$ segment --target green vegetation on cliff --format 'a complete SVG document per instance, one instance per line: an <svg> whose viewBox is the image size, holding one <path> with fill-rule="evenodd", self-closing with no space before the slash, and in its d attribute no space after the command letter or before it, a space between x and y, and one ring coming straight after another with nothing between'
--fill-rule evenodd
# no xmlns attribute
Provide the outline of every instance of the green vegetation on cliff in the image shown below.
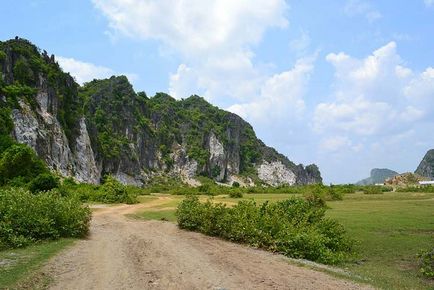
<svg viewBox="0 0 434 290"><path fill-rule="evenodd" d="M154 141L149 145L157 149L161 152L163 160L170 167L172 162L169 156L173 151L173 144L182 144L186 146L188 156L198 162L202 174L212 177L212 168L206 167L210 156L207 144L210 132L213 132L224 147L233 146L239 137L240 167L242 173L258 162L261 156L261 146L265 146L256 137L252 127L240 119L235 121L243 124L234 124L235 115L213 106L200 97L195 95L186 99L176 100L165 93L158 93L153 97L149 98L143 93L136 94L125 76L101 80L95 80L84 85L80 90L80 96L83 100L89 129L97 134L90 134L95 140L103 157L110 159L119 158L123 152L127 154L131 145L139 135ZM230 136L234 125L242 127L241 136ZM125 127L130 132L128 137L125 133Z"/></svg>
<svg viewBox="0 0 434 290"><path fill-rule="evenodd" d="M314 165L306 166L296 165L257 138L252 127L238 116L213 106L202 98L194 95L186 99L177 100L164 93L158 93L150 98L143 92L136 93L126 77L122 76L88 82L80 87L68 73L63 72L53 55L49 56L46 51L42 51L29 41L19 38L0 43L0 102L2 109L0 117L19 113L25 118L30 118L38 125L32 137L33 144L37 144L35 149L42 159L59 163L52 151L45 149L57 141L59 146L64 148L61 133L65 134L72 158L82 158L83 154L76 154L83 144L83 132L88 133L92 149L93 158L98 165L98 176L121 173L126 179L144 183L156 172L165 170L170 173L172 169L192 170L193 159L198 164L193 174L206 176L219 181L225 181L232 175L242 175L257 180L256 167L264 161L273 162L281 162L297 176L296 184L318 183L322 181L318 168ZM56 124L45 120L47 116L56 118L61 128ZM56 140L50 135L54 128L59 132ZM9 141L2 133L0 145ZM68 165L73 171L77 168L72 160ZM211 152L213 147L218 149L218 157ZM80 121L85 120L86 128ZM77 148L77 140L81 141Z"/></svg>
<svg viewBox="0 0 434 290"><path fill-rule="evenodd" d="M77 96L78 85L68 73L65 73L61 70L53 55L49 57L46 51L41 52L35 45L24 39L17 38L4 42L0 42L0 92L6 97L8 106L18 107L17 99L24 98L34 108L36 105L35 97L37 92L37 88L47 88L50 94L56 94L58 97L57 112L57 118L64 128L65 133L69 140L73 140L77 133L78 127L78 120L82 114L81 103Z"/></svg>

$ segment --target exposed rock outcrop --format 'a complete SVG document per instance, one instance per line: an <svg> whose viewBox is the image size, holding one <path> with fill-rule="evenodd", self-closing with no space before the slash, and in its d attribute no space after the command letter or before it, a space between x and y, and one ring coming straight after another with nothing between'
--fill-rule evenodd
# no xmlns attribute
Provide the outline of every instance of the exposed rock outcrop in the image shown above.
<svg viewBox="0 0 434 290"><path fill-rule="evenodd" d="M421 176L417 174L406 172L408 173L403 173L392 177L385 180L385 184L387 185L396 186L411 186L418 185L419 181L424 181L428 180L428 178Z"/></svg>
<svg viewBox="0 0 434 290"><path fill-rule="evenodd" d="M199 185L199 183L194 179L197 174L198 166L197 161L190 159L187 154L185 148L178 144L174 144L173 153L172 152L171 157L174 163L172 171L171 171L174 176L180 176L181 180L190 185Z"/></svg>
<svg viewBox="0 0 434 290"><path fill-rule="evenodd" d="M226 169L226 162L227 160L224 148L216 136L212 131L209 137L209 149L210 155L209 160L211 172L212 177L217 181L223 181L225 177Z"/></svg>
<svg viewBox="0 0 434 290"><path fill-rule="evenodd" d="M281 162L270 162L264 161L258 168L258 177L263 181L268 184L273 186L284 185L294 185L296 182L296 175Z"/></svg>

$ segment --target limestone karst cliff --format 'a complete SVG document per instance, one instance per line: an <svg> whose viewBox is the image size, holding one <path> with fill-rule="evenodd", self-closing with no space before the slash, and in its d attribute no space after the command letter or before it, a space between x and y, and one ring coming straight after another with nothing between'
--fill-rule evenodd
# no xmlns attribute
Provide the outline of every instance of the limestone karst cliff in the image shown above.
<svg viewBox="0 0 434 290"><path fill-rule="evenodd" d="M416 170L415 173L424 177L431 178L429 179L434 179L434 149L432 149L428 151L427 152L421 161Z"/></svg>
<svg viewBox="0 0 434 290"><path fill-rule="evenodd" d="M384 183L386 179L393 177L399 174L398 172L385 168L373 168L370 173L370 177L364 179L357 182L356 184L361 185L365 185L382 184Z"/></svg>
<svg viewBox="0 0 434 290"><path fill-rule="evenodd" d="M319 183L323 181L316 165L303 166L295 164L257 138L252 127L240 117L211 105L199 96L193 96L179 101L162 92L150 98L143 92L136 93L126 77L120 76L102 80L95 80L80 87L69 74L62 71L55 59L26 40L17 38L0 43L0 108L13 122L12 136L16 141L30 145L50 168L65 176L70 176L82 182L98 183L103 175L111 174L126 184L143 185L156 175L167 175L177 177L187 182L194 182L194 176L203 175L220 182L229 182L236 176L273 185Z"/></svg>

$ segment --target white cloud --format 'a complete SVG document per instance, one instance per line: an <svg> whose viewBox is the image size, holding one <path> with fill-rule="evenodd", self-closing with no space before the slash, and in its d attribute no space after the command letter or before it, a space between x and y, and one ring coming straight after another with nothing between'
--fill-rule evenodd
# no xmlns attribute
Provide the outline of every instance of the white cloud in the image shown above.
<svg viewBox="0 0 434 290"><path fill-rule="evenodd" d="M217 52L222 49L233 48L238 50L247 44L256 43L261 40L262 35L268 27L284 27L289 24L284 15L288 7L284 0L259 0L255 1L241 0L236 1L228 0L212 0L208 1L194 0L177 1L161 0L93 0L94 5L109 19L112 30L135 38L139 37L143 39L156 39L162 41L174 49L182 51L186 55L193 56L199 53Z"/></svg>
<svg viewBox="0 0 434 290"><path fill-rule="evenodd" d="M194 94L200 94L197 90L196 84L196 80L197 76L191 68L184 64L178 66L177 72L170 75L169 90L169 94L175 98L179 99L188 97Z"/></svg>
<svg viewBox="0 0 434 290"><path fill-rule="evenodd" d="M69 58L58 56L57 55L56 59L64 71L70 73L74 77L76 81L80 84L91 81L94 79L98 79L107 78L113 75L117 75L118 73L111 69L103 66L99 66L94 64L77 60L73 58ZM129 79L132 82L137 79L137 75L128 73L124 73Z"/></svg>
<svg viewBox="0 0 434 290"><path fill-rule="evenodd" d="M428 68L419 74L404 66L404 62L398 54L396 43L390 42L363 59L354 58L343 53L335 54L329 54L326 58L335 68L335 75L333 101L318 104L315 110L313 122L313 128L318 132L346 132L356 140L358 136L387 135L393 135L406 130L412 126L414 122L426 116L433 110L434 100L434 68Z"/></svg>
<svg viewBox="0 0 434 290"><path fill-rule="evenodd" d="M80 84L90 81L94 79L102 78L106 78L114 74L114 72L112 69L102 66L98 66L91 63L84 62L76 60L73 58L67 58L58 56L56 59L61 67L65 72L69 72L76 80Z"/></svg>
<svg viewBox="0 0 434 290"><path fill-rule="evenodd" d="M267 79L262 85L260 95L256 98L248 102L235 104L228 108L228 110L238 114L242 117L259 121L269 120L270 113L273 112L273 121L282 120L288 121L299 118L304 111L305 107L305 103L303 99L311 73L314 67L313 64L315 57L299 59L291 70L276 74Z"/></svg>
<svg viewBox="0 0 434 290"><path fill-rule="evenodd" d="M380 19L383 17L381 13L379 11L372 7L372 5L366 1L362 0L348 0L344 8L344 13L351 17L358 16L360 15L363 16L371 23L375 22L375 21Z"/></svg>
<svg viewBox="0 0 434 290"><path fill-rule="evenodd" d="M358 99L337 103L322 103L318 105L315 111L314 122L314 129L320 132L332 129L358 135L370 135L378 133L392 122L396 113L391 106L383 102L372 102L362 98L356 98Z"/></svg>
<svg viewBox="0 0 434 290"><path fill-rule="evenodd" d="M345 136L332 136L330 137L325 138L320 142L319 146L321 151L327 153L332 152L336 152L344 150L346 150L349 148L353 150L353 151L357 151L360 149L359 146L354 146L349 138Z"/></svg>
<svg viewBox="0 0 434 290"><path fill-rule="evenodd" d="M306 31L302 30L297 38L291 40L289 45L291 50L295 52L296 54L300 55L304 55L309 47L311 43L311 39L309 33Z"/></svg>
<svg viewBox="0 0 434 290"><path fill-rule="evenodd" d="M411 100L425 106L430 105L434 105L434 68L428 67L425 71L410 81L404 89L404 94Z"/></svg>

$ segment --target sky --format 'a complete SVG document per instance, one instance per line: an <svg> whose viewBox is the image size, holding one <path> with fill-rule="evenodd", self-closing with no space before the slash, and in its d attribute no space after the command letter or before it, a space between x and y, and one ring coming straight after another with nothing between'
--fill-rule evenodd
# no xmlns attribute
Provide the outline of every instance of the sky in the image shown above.
<svg viewBox="0 0 434 290"><path fill-rule="evenodd" d="M214 105L238 114L252 124L259 138L297 163L318 164L325 183L351 183L367 177L372 168L388 168L400 172L414 171L427 150L434 147L434 17L434 0L303 0L201 0L3 0L0 9L0 41L19 36L28 39L42 49L54 54L64 70L71 73L79 83L115 75L127 75L136 91L145 91L149 97L158 92L166 92L179 99L195 94L201 95Z"/></svg>

